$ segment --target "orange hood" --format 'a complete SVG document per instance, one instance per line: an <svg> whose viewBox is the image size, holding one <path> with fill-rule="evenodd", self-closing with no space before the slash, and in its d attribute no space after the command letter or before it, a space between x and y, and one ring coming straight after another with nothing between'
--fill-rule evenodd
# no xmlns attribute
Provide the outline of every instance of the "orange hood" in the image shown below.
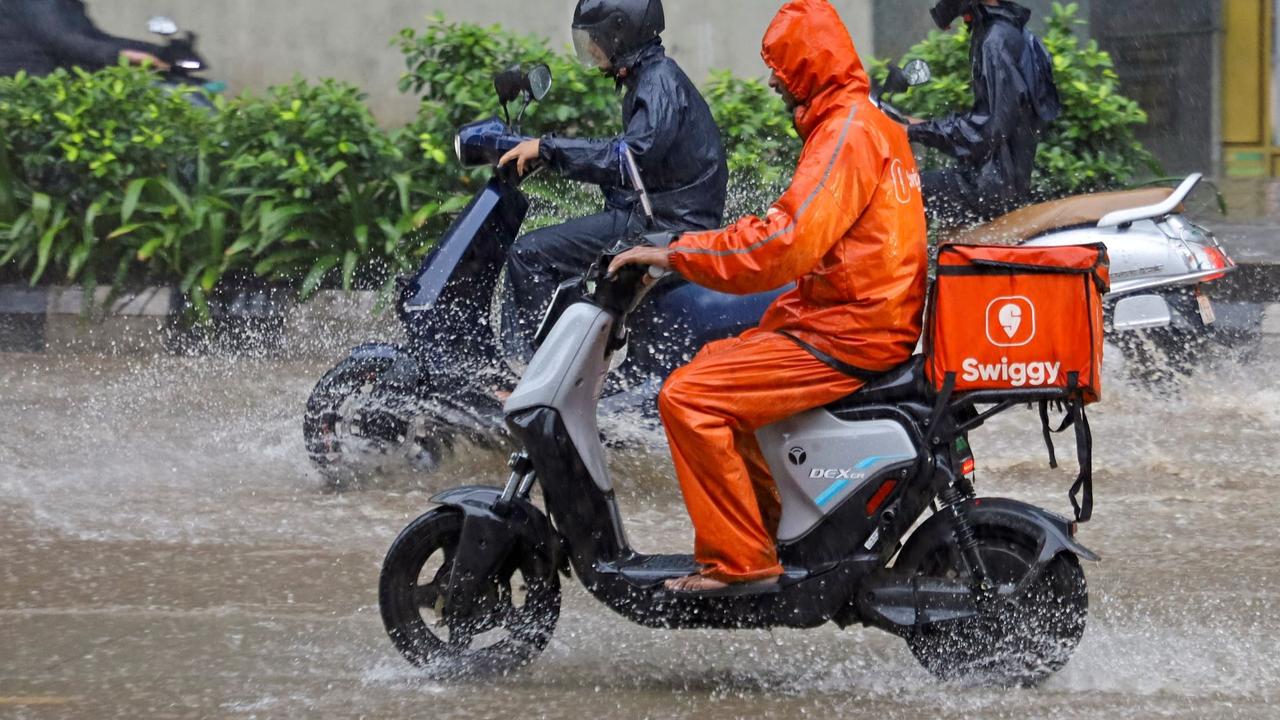
<svg viewBox="0 0 1280 720"><path fill-rule="evenodd" d="M802 135L807 135L815 122L837 103L836 98L847 93L865 97L870 92L870 82L850 35L835 8L826 0L793 0L784 5L770 25L763 39L762 58L800 104L796 111L796 123Z"/></svg>

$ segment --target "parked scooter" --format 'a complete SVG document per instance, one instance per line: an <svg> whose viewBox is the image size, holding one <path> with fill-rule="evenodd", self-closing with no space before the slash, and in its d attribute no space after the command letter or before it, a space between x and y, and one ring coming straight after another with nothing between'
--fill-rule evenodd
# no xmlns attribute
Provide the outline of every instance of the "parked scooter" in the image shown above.
<svg viewBox="0 0 1280 720"><path fill-rule="evenodd" d="M604 255L586 279L564 284L546 317L540 346L503 413L517 445L506 487L461 487L431 499L441 506L418 518L395 539L382 568L379 599L385 628L408 661L443 676L505 671L532 660L548 644L560 611L560 573L573 574L596 599L633 622L659 628L815 628L828 622L874 626L903 637L918 660L937 676L1006 684L1033 684L1064 666L1084 632L1088 593L1079 559L1098 560L1075 540L1076 523L1014 500L976 497L968 433L998 413L1026 402L1061 399L1060 391L1043 388L932 397L919 356L844 400L762 429L756 434L783 499L777 542L784 573L776 586L742 586L702 595L665 590L664 581L698 572L692 555L643 555L627 539L597 426L598 405L612 359L629 345L629 323L648 290L644 270L630 267L611 277L603 270L629 245L623 242ZM535 484L541 488L546 512L531 501ZM661 248L672 236L658 234L645 240ZM937 511L914 529L936 502ZM975 405L996 405L979 415Z"/></svg>
<svg viewBox="0 0 1280 720"><path fill-rule="evenodd" d="M506 119L493 118L461 128L454 147L461 164L468 167L493 166L493 174L429 254L416 275L401 280L396 307L407 341L404 345L372 343L358 347L319 381L308 402L303 429L308 454L321 470L342 480L353 462L370 460L432 469L459 439L487 446L506 435L496 391L512 384L520 365L504 358L502 338L504 270L508 252L519 235L530 204L520 188L524 178L496 161L522 140L518 124L531 104L545 97L553 81L549 68L540 65L526 71L515 67L495 76L495 89ZM733 336L756 324L777 293L740 297L707 290L672 277L655 288L652 301L630 324L634 337L607 388L603 406L608 414L653 415L661 380L707 342ZM510 122L509 103L523 101L515 123Z"/></svg>
<svg viewBox="0 0 1280 720"><path fill-rule="evenodd" d="M177 24L169 17L155 16L148 21L148 31L165 38L166 42L157 56L171 67L164 73L161 85L174 91L184 86L202 88L212 95L225 90L225 84L205 79L196 74L208 69L208 64L196 49L197 35L190 31L180 34ZM208 95L203 93L187 93L185 96L191 104L213 112L214 106Z"/></svg>
<svg viewBox="0 0 1280 720"><path fill-rule="evenodd" d="M1112 289L1106 300L1110 339L1123 350L1133 364L1130 369L1139 377L1165 377L1172 369L1185 372L1203 355L1256 338L1261 316L1259 311L1232 307L1221 313L1211 301L1210 287L1237 268L1213 233L1189 220L1183 213L1184 203L1203 178L1195 173L1174 189L1158 188L1075 196L1023 208L979 226L953 233L946 238L950 243L1003 244L1047 247L1103 242L1111 258ZM891 65L885 79L873 93L872 100L890 117L906 125L907 117L887 102L893 95L932 81L931 69L925 61L915 60L900 68Z"/></svg>

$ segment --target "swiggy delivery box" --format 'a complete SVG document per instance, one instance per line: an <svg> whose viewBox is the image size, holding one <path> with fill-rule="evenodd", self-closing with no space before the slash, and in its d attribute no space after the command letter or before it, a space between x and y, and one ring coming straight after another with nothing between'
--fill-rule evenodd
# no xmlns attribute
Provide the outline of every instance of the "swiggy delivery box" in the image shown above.
<svg viewBox="0 0 1280 720"><path fill-rule="evenodd" d="M930 316L928 369L931 382L940 391L953 382L951 392L1061 389L1063 399L1091 403L1100 399L1103 340L1102 299L1109 287L1108 255L1103 244L1052 247L1020 247L946 244L939 251L938 269Z"/></svg>

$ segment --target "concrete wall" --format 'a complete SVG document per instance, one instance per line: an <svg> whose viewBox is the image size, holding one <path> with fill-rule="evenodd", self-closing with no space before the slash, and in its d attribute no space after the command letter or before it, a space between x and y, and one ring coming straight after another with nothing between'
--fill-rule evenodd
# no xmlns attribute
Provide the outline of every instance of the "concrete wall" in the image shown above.
<svg viewBox="0 0 1280 720"><path fill-rule="evenodd" d="M511 29L542 35L558 46L567 47L574 0L360 0L112 0L88 0L91 15L110 33L143 38L148 17L162 13L200 34L200 47L213 67L210 76L228 82L232 91L257 90L295 77L336 77L364 87L375 111L385 122L399 122L413 113L416 103L395 90L404 66L399 52L388 44L403 26L423 27L426 16L443 11L450 19L502 24ZM765 75L758 44L768 23L781 4L780 0L707 0L698 3L667 0L667 47L696 81L705 77L710 69L731 69L743 75ZM873 53L872 0L834 0L863 53ZM495 58L495 69L503 59Z"/></svg>
<svg viewBox="0 0 1280 720"><path fill-rule="evenodd" d="M1178 174L1194 171L1216 173L1221 161L1221 101L1220 97L1222 12L1221 0L1113 0L1094 6L1092 31L1103 48L1111 53L1122 82L1122 91L1137 100L1150 116L1150 123L1139 131L1139 139L1164 163L1166 172Z"/></svg>

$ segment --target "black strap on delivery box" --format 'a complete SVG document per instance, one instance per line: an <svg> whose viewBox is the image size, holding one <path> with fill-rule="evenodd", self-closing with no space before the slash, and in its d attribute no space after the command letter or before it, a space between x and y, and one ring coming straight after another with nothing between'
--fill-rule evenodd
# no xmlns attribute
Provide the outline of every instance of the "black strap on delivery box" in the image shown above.
<svg viewBox="0 0 1280 720"><path fill-rule="evenodd" d="M1071 398L1063 403L1054 403L1067 413L1057 430L1052 428L1049 416L1050 401L1040 401L1040 414L1044 439L1048 450L1051 468L1057 469L1058 465L1052 435L1064 433L1070 427L1075 427L1077 453L1080 472L1069 493L1069 497L1077 522L1088 522L1091 518L1093 510L1092 456L1092 436L1084 402L1078 392L1078 373L1072 373L1068 375L1069 382L1068 391Z"/></svg>

